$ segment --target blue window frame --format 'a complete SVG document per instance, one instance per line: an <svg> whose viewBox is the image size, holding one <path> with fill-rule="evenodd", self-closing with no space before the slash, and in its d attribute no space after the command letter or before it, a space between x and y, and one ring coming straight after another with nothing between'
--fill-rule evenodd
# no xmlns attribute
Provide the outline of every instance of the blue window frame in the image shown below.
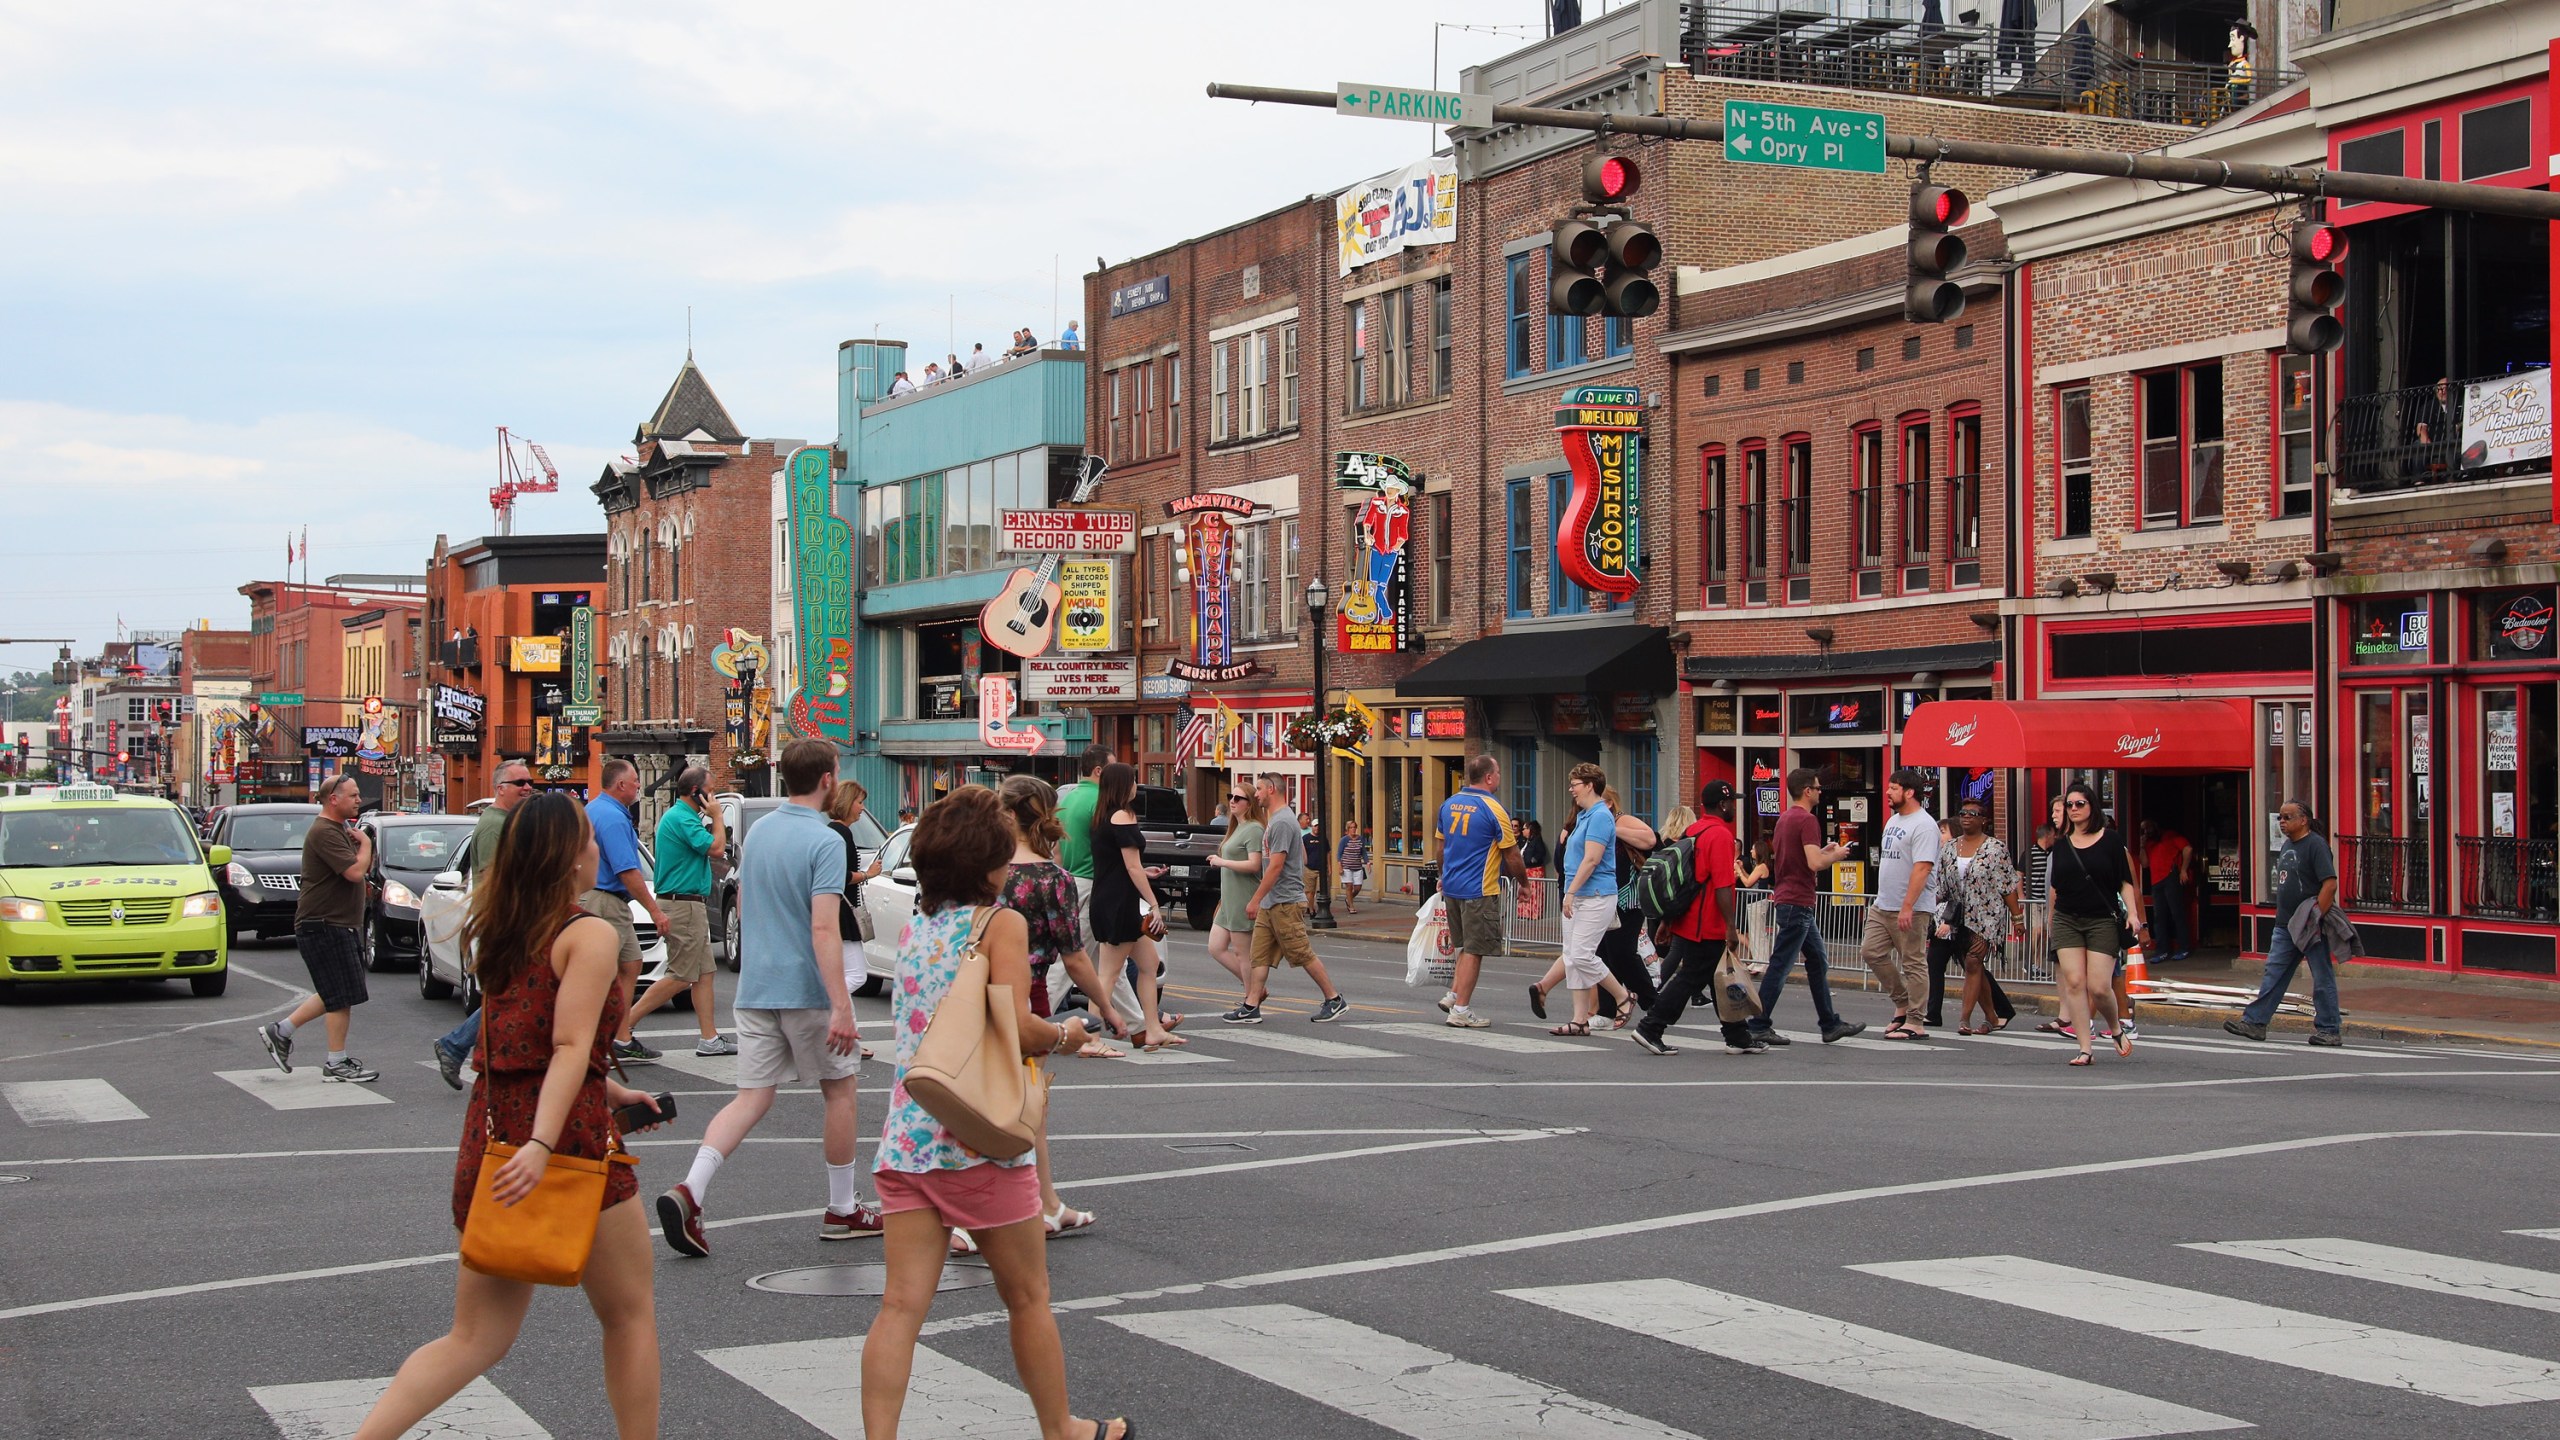
<svg viewBox="0 0 2560 1440"><path fill-rule="evenodd" d="M1551 545L1548 552L1550 576L1549 592L1550 596L1549 613L1554 615L1577 614L1585 611L1590 593L1569 579L1562 568L1560 553ZM1571 477L1569 473L1559 473L1548 476L1548 512L1551 534L1553 525L1559 523L1569 502Z"/></svg>
<svg viewBox="0 0 2560 1440"><path fill-rule="evenodd" d="M1538 536L1530 483L1525 477L1508 481L1506 500L1507 534L1506 613L1513 618L1531 614L1534 545Z"/></svg>
<svg viewBox="0 0 2560 1440"><path fill-rule="evenodd" d="M1506 302L1507 318L1506 376L1514 378L1530 373L1533 367L1530 272L1534 252L1524 252L1509 257L1506 262Z"/></svg>
<svg viewBox="0 0 2560 1440"><path fill-rule="evenodd" d="M1658 746L1655 737L1638 736L1630 746L1627 798L1630 813L1650 825L1656 822L1661 814L1658 791Z"/></svg>
<svg viewBox="0 0 2560 1440"><path fill-rule="evenodd" d="M1507 802L1513 821L1517 824L1534 817L1538 782L1538 742L1531 739L1515 739L1507 742L1508 753L1504 766L1510 792Z"/></svg>
<svg viewBox="0 0 2560 1440"><path fill-rule="evenodd" d="M1546 354L1546 369L1553 370L1580 364L1587 359L1587 326L1584 316L1551 315L1548 319ZM1553 252L1547 251L1549 275L1552 284Z"/></svg>
<svg viewBox="0 0 2560 1440"><path fill-rule="evenodd" d="M1632 322L1626 319L1612 316L1603 319L1603 356L1611 358L1629 354L1632 350Z"/></svg>

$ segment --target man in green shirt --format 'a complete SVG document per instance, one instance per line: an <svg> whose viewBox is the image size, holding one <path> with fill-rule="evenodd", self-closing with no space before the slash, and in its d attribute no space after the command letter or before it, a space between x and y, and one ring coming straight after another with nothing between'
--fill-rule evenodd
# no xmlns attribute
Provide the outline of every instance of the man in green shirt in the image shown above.
<svg viewBox="0 0 2560 1440"><path fill-rule="evenodd" d="M652 889L664 908L668 922L663 935L667 956L665 972L628 1008L616 1043L628 1045L632 1040L634 1023L688 989L700 1037L694 1052L698 1056L736 1055L737 1045L719 1034L716 1023L715 974L708 923L713 857L725 854L725 830L717 808L706 793L707 771L699 766L684 769L675 782L676 799L655 827Z"/></svg>
<svg viewBox="0 0 2560 1440"><path fill-rule="evenodd" d="M1108 746L1090 745L1080 758L1080 772L1083 778L1061 791L1056 812L1064 831L1057 848L1057 862L1079 881L1080 896L1089 895L1094 872L1089 835L1099 795L1097 776L1100 770L1115 758Z"/></svg>

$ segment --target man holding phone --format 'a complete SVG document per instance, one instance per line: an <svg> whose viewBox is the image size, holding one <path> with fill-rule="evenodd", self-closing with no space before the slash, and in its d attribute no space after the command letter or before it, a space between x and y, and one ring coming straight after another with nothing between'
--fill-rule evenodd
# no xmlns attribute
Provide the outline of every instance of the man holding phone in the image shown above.
<svg viewBox="0 0 2560 1440"><path fill-rule="evenodd" d="M786 747L776 768L788 801L756 825L742 850L738 901L743 941L734 1018L738 1044L737 1095L710 1123L686 1179L660 1196L656 1206L666 1242L682 1256L708 1255L701 1206L714 1175L772 1107L778 1086L788 1081L817 1083L824 1105L822 1145L829 1197L818 1235L823 1240L844 1240L882 1232L881 1214L858 1194L856 1075L860 1064L856 1024L845 979L839 916L846 875L844 846L825 819L836 782L837 751L829 741L803 737Z"/></svg>
<svg viewBox="0 0 2560 1440"><path fill-rule="evenodd" d="M1821 772L1809 767L1797 767L1785 776L1790 800L1776 827L1772 845L1772 898L1775 932L1759 992L1761 1014L1748 1022L1752 1037L1763 1044L1780 1047L1791 1042L1773 1028L1771 1017L1797 959L1802 958L1823 1041L1827 1044L1858 1034L1866 1028L1863 1022L1845 1022L1836 1012L1828 982L1827 952L1816 922L1816 874L1845 858L1851 847L1847 841L1824 844L1822 823L1812 810L1821 797Z"/></svg>
<svg viewBox="0 0 2560 1440"><path fill-rule="evenodd" d="M663 816L655 829L653 888L668 922L662 933L667 947L666 970L626 1012L616 1045L633 1045L635 1023L688 990L700 1037L693 1053L705 1057L735 1055L738 1047L717 1032L714 962L708 921L712 861L725 853L724 824L706 792L708 776L704 766L689 766L675 780L676 801Z"/></svg>

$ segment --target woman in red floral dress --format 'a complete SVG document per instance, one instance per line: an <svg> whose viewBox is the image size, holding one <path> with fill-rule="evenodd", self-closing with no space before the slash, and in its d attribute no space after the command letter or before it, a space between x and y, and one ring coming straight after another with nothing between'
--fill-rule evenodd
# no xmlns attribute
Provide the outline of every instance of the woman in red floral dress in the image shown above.
<svg viewBox="0 0 2560 1440"><path fill-rule="evenodd" d="M521 1147L492 1181L493 1199L511 1206L532 1192L552 1154L600 1160L618 1152L611 1110L649 1098L609 1078L609 1049L622 1009L614 931L577 910L577 895L598 864L595 842L582 808L569 796L544 793L510 814L494 861L475 887L464 936L485 996L480 1067L457 1158L451 1211L458 1230L468 1218L488 1133ZM607 1396L621 1440L657 1435L660 1369L654 1313L651 1240L629 1163L610 1165L604 1202L582 1287L603 1326ZM355 1440L390 1440L403 1435L509 1352L535 1287L461 1267L452 1330L412 1353L360 1429Z"/></svg>

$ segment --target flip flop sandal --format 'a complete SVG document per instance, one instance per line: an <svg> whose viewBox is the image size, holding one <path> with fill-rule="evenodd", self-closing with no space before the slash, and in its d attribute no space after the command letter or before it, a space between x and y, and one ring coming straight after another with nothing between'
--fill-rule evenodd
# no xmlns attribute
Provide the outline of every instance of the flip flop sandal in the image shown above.
<svg viewBox="0 0 2560 1440"><path fill-rule="evenodd" d="M1530 1009L1534 1017L1541 1020L1549 1018L1547 1013L1545 992L1534 983L1529 986L1530 1002Z"/></svg>
<svg viewBox="0 0 2560 1440"><path fill-rule="evenodd" d="M2112 1036L2118 1058L2129 1058L2133 1049L2133 1036L2121 1027Z"/></svg>
<svg viewBox="0 0 2560 1440"><path fill-rule="evenodd" d="M1565 1037L1588 1036L1591 1032L1588 1024L1581 1022L1571 1022L1550 1028L1548 1032L1551 1036Z"/></svg>
<svg viewBox="0 0 2560 1440"><path fill-rule="evenodd" d="M979 1247L969 1232L963 1229L955 1229L950 1232L948 1252L950 1256L976 1256L980 1254Z"/></svg>
<svg viewBox="0 0 2560 1440"><path fill-rule="evenodd" d="M1136 1440L1137 1433L1133 1423L1123 1416L1105 1420L1096 1419L1093 1423L1095 1428L1089 1440ZM1121 1428L1115 1437L1111 1429L1115 1425Z"/></svg>
<svg viewBox="0 0 2560 1440"><path fill-rule="evenodd" d="M1083 1046L1078 1053L1080 1058L1101 1059L1126 1058L1126 1052L1099 1041L1094 1041Z"/></svg>
<svg viewBox="0 0 2560 1440"><path fill-rule="evenodd" d="M2011 1022L2007 1017L1998 1020L1986 1029L1976 1032L1982 1034L1995 1034L2007 1029Z"/></svg>
<svg viewBox="0 0 2560 1440"><path fill-rule="evenodd" d="M2041 1022L2036 1028L2040 1032L2068 1036L2073 1033L2069 1023L2058 1019Z"/></svg>
<svg viewBox="0 0 2560 1440"><path fill-rule="evenodd" d="M2079 1053L2067 1063L2072 1067L2087 1067L2093 1064L2092 1055L2088 1052L2084 1051Z"/></svg>
<svg viewBox="0 0 2560 1440"><path fill-rule="evenodd" d="M1062 1201L1057 1211L1045 1213L1043 1217L1045 1228L1049 1234L1054 1235L1076 1231L1093 1226L1098 1218L1093 1212L1076 1210L1068 1206Z"/></svg>

